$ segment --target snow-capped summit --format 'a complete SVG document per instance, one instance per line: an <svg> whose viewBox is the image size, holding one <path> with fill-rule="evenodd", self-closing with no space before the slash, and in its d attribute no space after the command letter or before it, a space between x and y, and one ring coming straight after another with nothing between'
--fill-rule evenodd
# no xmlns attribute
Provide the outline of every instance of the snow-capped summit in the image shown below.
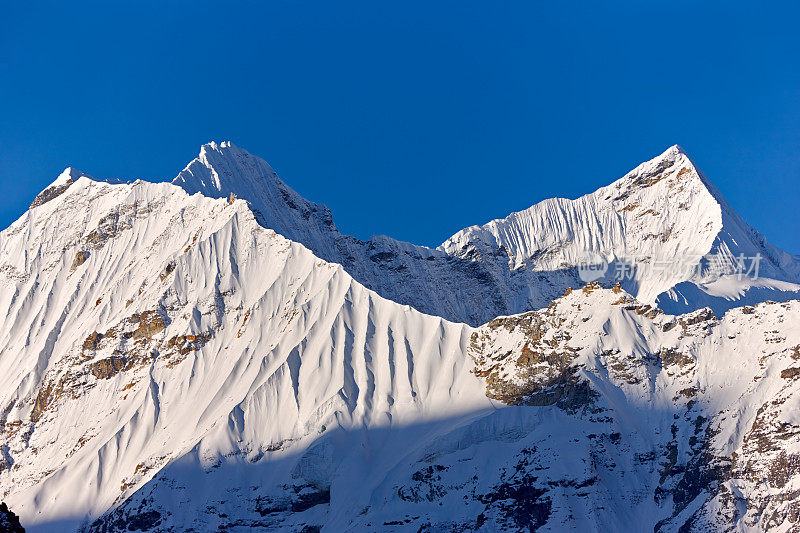
<svg viewBox="0 0 800 533"><path fill-rule="evenodd" d="M709 305L719 312L734 305L748 290L752 275L737 285L739 291L716 299L705 286L725 276L739 275L741 257L746 258L745 271L754 260L759 262L758 277L779 282L773 286L788 290L774 290L773 299L796 298L800 276L800 260L767 243L763 236L744 223L709 180L700 172L682 149L675 144L657 157L640 165L612 184L575 200L549 199L507 217L462 230L439 247L450 255L487 258L498 257L498 249L509 255L509 268L553 271L576 266L589 255L601 258L613 268L624 267L622 285L641 300L666 306L672 311L686 311ZM676 291L691 288L705 295L700 306L678 295Z"/></svg>
<svg viewBox="0 0 800 533"><path fill-rule="evenodd" d="M64 192L71 185L81 177L85 177L89 178L89 176L71 167L67 167L58 177L35 198L30 207L33 208L43 204L53 199Z"/></svg>
<svg viewBox="0 0 800 533"><path fill-rule="evenodd" d="M211 142L202 146L199 155L180 172L173 182L191 194L197 193L214 198L242 198L250 201L265 226L301 242L318 242L331 239L325 236L336 231L330 212L326 206L307 201L280 180L274 170L262 159L254 156L226 141L221 143Z"/></svg>
<svg viewBox="0 0 800 533"><path fill-rule="evenodd" d="M312 202L304 198L283 182L267 162L228 141L218 142L213 141L203 145L198 156L187 165L172 182L191 194L200 193L205 196L215 198L240 198L248 201L258 217L269 227L312 248L330 247L331 234L338 233L329 210L325 205Z"/></svg>
<svg viewBox="0 0 800 533"><path fill-rule="evenodd" d="M86 174L72 167L67 167L56 179L48 188L55 186L63 185L71 181L73 182L82 177L91 177Z"/></svg>
<svg viewBox="0 0 800 533"><path fill-rule="evenodd" d="M557 198L545 200L523 211L513 213L504 219L494 220L482 226L476 226L460 231L439 247L451 254L458 254L471 245L504 249L510 257L511 268L529 267L539 270L552 270L577 265L586 252L596 253L610 262L626 256L640 256L654 258L660 254L684 254L701 256L709 250L713 237L721 228L718 205L684 152L676 145L652 160L642 164L612 184L575 200ZM672 280L666 279L661 286L649 288L647 298L657 295Z"/></svg>
<svg viewBox="0 0 800 533"><path fill-rule="evenodd" d="M228 141L219 143L212 141L201 146L199 156L191 161L185 168L172 182L186 189L201 192L208 197L224 197L235 191L248 191L252 193L265 186L261 182L266 181L278 186L279 181L273 169L263 160L255 158L245 151L238 148Z"/></svg>

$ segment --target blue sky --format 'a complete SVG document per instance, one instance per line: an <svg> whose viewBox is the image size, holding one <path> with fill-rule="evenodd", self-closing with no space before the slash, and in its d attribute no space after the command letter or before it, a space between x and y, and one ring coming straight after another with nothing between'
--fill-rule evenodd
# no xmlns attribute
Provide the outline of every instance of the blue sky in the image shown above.
<svg viewBox="0 0 800 533"><path fill-rule="evenodd" d="M0 27L0 225L5 228L64 167L70 165L95 176L171 180L196 153L203 142L226 139L268 160L288 184L310 199L328 204L341 230L362 238L381 233L420 244L436 245L460 228L501 217L551 196L576 197L608 183L673 144L680 143L747 221L788 252L800 253L797 210L800 205L800 47L800 7L790 4L662 2L599 3L513 2L274 2L261 4L241 2L94 3L13 3L4 6Z"/></svg>

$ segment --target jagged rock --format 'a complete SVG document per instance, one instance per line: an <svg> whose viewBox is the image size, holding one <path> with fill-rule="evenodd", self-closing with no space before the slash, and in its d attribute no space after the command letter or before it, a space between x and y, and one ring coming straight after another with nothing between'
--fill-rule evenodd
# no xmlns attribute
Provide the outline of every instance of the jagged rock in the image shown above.
<svg viewBox="0 0 800 533"><path fill-rule="evenodd" d="M0 533L25 533L25 529L21 526L19 518L11 511L9 509L5 502L0 502Z"/></svg>
<svg viewBox="0 0 800 533"><path fill-rule="evenodd" d="M795 367L791 367L781 371L781 377L785 379L793 379L800 376L800 368Z"/></svg>
<svg viewBox="0 0 800 533"><path fill-rule="evenodd" d="M89 351L93 351L97 350L100 344L100 341L104 338L103 334L95 331L90 334L84 341L82 347L83 352Z"/></svg>
<svg viewBox="0 0 800 533"><path fill-rule="evenodd" d="M170 261L166 266L164 270L160 276L160 280L163 281L175 270L176 265L174 261Z"/></svg>
<svg viewBox="0 0 800 533"><path fill-rule="evenodd" d="M79 266L85 263L89 256L89 253L85 251L78 251L75 256L71 268L73 270Z"/></svg>
<svg viewBox="0 0 800 533"><path fill-rule="evenodd" d="M34 402L33 409L30 416L32 422L37 422L45 410L52 404L60 398L64 388L63 380L51 381L45 383L40 387Z"/></svg>
<svg viewBox="0 0 800 533"><path fill-rule="evenodd" d="M89 369L92 374L99 379L109 379L126 368L127 362L124 357L114 356L96 362L89 365Z"/></svg>
<svg viewBox="0 0 800 533"><path fill-rule="evenodd" d="M131 319L134 322L138 324L136 329L133 332L133 338L149 338L165 329L165 323L163 317L156 311L146 311L142 313L134 315Z"/></svg>
<svg viewBox="0 0 800 533"><path fill-rule="evenodd" d="M80 174L69 168L64 171L54 183L39 194L30 205L30 209L40 206L56 198L64 193L74 182L73 178L77 178Z"/></svg>

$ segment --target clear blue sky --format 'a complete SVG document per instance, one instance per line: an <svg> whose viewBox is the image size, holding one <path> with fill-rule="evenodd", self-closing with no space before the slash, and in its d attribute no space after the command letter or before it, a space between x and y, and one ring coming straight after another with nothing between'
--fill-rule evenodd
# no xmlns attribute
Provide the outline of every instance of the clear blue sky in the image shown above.
<svg viewBox="0 0 800 533"><path fill-rule="evenodd" d="M741 214L776 245L800 254L800 191L800 10L795 3L773 3L713 2L697 8L693 2L568 3L552 2L369 2L165 2L126 2L127 6L72 2L5 3L0 21L0 225L5 228L67 164L96 176L171 180L208 140L228 140L268 160L288 184L310 199L328 204L341 230L363 238L380 233L421 244L436 245L461 227L485 222L552 196L575 197L604 185L675 143L681 144Z"/></svg>

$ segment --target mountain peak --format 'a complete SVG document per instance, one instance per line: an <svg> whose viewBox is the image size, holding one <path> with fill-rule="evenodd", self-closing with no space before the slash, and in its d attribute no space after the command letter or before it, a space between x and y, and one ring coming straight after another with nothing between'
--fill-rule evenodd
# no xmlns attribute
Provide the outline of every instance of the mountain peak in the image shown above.
<svg viewBox="0 0 800 533"><path fill-rule="evenodd" d="M640 164L623 176L609 185L601 188L587 196L604 197L611 195L615 202L631 198L639 207L653 202L673 206L686 205L697 202L701 197L710 200L710 204L717 204L720 209L733 211L721 193L706 176L702 173L683 148L675 143L657 156Z"/></svg>
<svg viewBox="0 0 800 533"><path fill-rule="evenodd" d="M273 169L263 160L253 156L246 151L239 148L229 141L218 142L212 141L201 146L199 155L186 166L172 182L182 187L191 193L200 192L207 196L216 197L227 196L231 193L243 196L241 189L251 188L258 183L271 182L275 183L279 182Z"/></svg>
<svg viewBox="0 0 800 533"><path fill-rule="evenodd" d="M229 141L217 142L213 141L202 145L199 155L184 168L172 182L191 194L200 193L205 196L216 198L229 198L233 195L249 202L256 216L263 225L299 242L308 243L311 236L336 230L330 212L324 205L308 201L280 180L276 173L267 162L234 145Z"/></svg>
<svg viewBox="0 0 800 533"><path fill-rule="evenodd" d="M206 150L214 150L221 151L227 149L241 150L230 141L225 141L219 142L215 141L211 141L206 143L201 146L201 153Z"/></svg>
<svg viewBox="0 0 800 533"><path fill-rule="evenodd" d="M683 149L676 144L671 146L659 155L638 165L624 176L610 185L633 185L640 186L646 183L650 186L668 175L677 168L683 171L682 177L687 173L699 175L699 171Z"/></svg>
<svg viewBox="0 0 800 533"><path fill-rule="evenodd" d="M70 166L66 168L56 179L50 186L54 186L61 185L69 181L76 181L81 177L91 177L86 174Z"/></svg>
<svg viewBox="0 0 800 533"><path fill-rule="evenodd" d="M30 208L38 207L61 195L76 181L82 177L86 177L91 178L87 174L83 173L72 167L67 167L53 182L38 195L31 204Z"/></svg>
<svg viewBox="0 0 800 533"><path fill-rule="evenodd" d="M685 156L685 152L681 146L677 144L674 144L665 151L662 155L664 155L669 153L684 154Z"/></svg>
<svg viewBox="0 0 800 533"><path fill-rule="evenodd" d="M480 226L473 226L455 234L440 247L445 253L467 258L476 256L507 258L511 269L555 271L576 266L589 254L603 258L608 263L636 266L625 288L641 300L652 303L665 291L684 281L703 283L738 271L740 257L763 257L760 273L765 276L793 283L800 278L800 268L796 259L768 244L764 238L743 221L718 190L699 170L680 146L673 145L656 157L641 164L611 184L574 200L558 198L545 200L524 210ZM669 268L652 267L666 263L674 266Z"/></svg>
<svg viewBox="0 0 800 533"><path fill-rule="evenodd" d="M252 157L248 152L239 148L229 141L215 142L217 141L211 141L202 145L197 159L201 160L205 164L212 167L220 161L217 161L221 158Z"/></svg>

